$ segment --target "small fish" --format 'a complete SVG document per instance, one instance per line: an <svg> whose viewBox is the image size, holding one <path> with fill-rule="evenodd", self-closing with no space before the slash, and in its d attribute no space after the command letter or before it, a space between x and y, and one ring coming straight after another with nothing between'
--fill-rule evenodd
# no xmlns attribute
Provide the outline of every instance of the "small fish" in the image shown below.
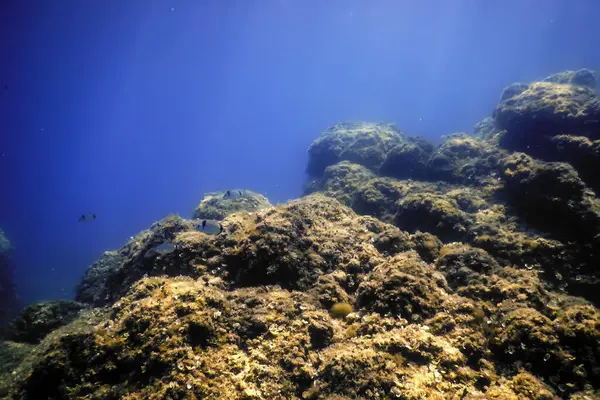
<svg viewBox="0 0 600 400"><path fill-rule="evenodd" d="M176 249L176 245L174 243L170 242L165 242L150 249L147 254L150 253L156 253L162 255L168 254L172 252Z"/></svg>
<svg viewBox="0 0 600 400"><path fill-rule="evenodd" d="M197 227L197 230L206 234L211 235L216 235L222 232L223 231L223 227L221 223L219 221L215 220L202 220Z"/></svg>
<svg viewBox="0 0 600 400"><path fill-rule="evenodd" d="M83 214L78 217L78 222L88 222L96 219L96 214L94 213L85 213L87 214Z"/></svg>

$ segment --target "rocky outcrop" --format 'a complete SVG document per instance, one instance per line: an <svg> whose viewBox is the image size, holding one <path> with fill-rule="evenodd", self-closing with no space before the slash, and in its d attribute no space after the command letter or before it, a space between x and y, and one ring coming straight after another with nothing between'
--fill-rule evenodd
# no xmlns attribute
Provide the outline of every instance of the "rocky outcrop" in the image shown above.
<svg viewBox="0 0 600 400"><path fill-rule="evenodd" d="M205 194L193 213L193 218L198 219L206 219L221 220L231 213L243 211L252 212L271 207L271 205L266 197L258 193L245 189L233 189L219 192L213 192Z"/></svg>
<svg viewBox="0 0 600 400"><path fill-rule="evenodd" d="M505 169L503 176L505 183L503 191L510 204L518 211L520 216L539 229L552 232L555 237L566 239L571 239L583 242L592 240L600 231L600 202L596 197L595 193L589 190L571 165L565 163L537 161L523 153L516 153L505 159L504 164Z"/></svg>
<svg viewBox="0 0 600 400"><path fill-rule="evenodd" d="M521 93L505 100L497 106L494 116L499 127L508 131L503 139L503 144L510 149L521 150L537 146L542 141L548 137L564 134L584 136L594 139L600 137L600 104L594 90L586 87L547 82L536 82L531 84Z"/></svg>
<svg viewBox="0 0 600 400"><path fill-rule="evenodd" d="M62 326L66 325L76 318L81 310L85 308L84 304L69 300L57 300L55 301L46 301L32 304L23 309L17 318L11 322L10 328L8 332L8 338L13 341L18 342L34 344L38 343L49 333Z"/></svg>
<svg viewBox="0 0 600 400"><path fill-rule="evenodd" d="M500 129L504 129L500 139L501 146L512 151L521 151L541 160L566 162L576 169L586 183L596 191L600 189L600 180L596 172L600 164L599 148L600 130L600 98L595 94L596 86L596 74L588 70L568 71L550 76L542 82L535 82L526 86L523 91L503 99L495 110L495 123Z"/></svg>
<svg viewBox="0 0 600 400"><path fill-rule="evenodd" d="M571 70L560 72L549 76L542 81L563 84L579 85L593 89L597 88L596 87L597 77L597 72L587 69L581 69L575 71Z"/></svg>
<svg viewBox="0 0 600 400"><path fill-rule="evenodd" d="M328 129L312 143L308 151L309 159L306 171L311 177L320 177L327 167L331 166L343 161L359 164L376 172L382 165L391 149L406 142L406 138L391 125L372 123L351 123L347 122L334 125Z"/></svg>

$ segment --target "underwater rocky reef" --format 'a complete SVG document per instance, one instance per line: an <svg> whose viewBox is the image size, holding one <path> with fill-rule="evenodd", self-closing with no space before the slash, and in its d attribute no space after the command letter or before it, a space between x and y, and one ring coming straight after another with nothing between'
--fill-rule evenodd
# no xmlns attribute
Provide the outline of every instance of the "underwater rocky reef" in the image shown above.
<svg viewBox="0 0 600 400"><path fill-rule="evenodd" d="M600 399L600 269L600 203L596 194L600 181L594 171L600 160L600 100L594 93L596 77L592 70L566 71L537 82L509 85L492 115L476 125L474 132L448 135L438 144L404 134L392 125L373 123L341 123L328 128L310 147L304 198L271 207L266 198L242 189L207 194L194 211L194 221L171 215L157 222L115 251L106 252L86 273L77 289L76 301L48 302L27 307L11 326L10 334L0 347L0 395L10 399L444 399ZM204 222L214 220L218 229L206 231Z"/></svg>

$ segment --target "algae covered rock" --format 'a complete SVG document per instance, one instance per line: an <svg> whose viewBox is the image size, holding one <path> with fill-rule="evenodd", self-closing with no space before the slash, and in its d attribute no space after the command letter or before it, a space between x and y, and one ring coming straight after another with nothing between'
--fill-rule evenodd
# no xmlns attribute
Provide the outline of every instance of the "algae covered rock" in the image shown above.
<svg viewBox="0 0 600 400"><path fill-rule="evenodd" d="M501 102L495 109L494 116L499 127L507 131L502 141L503 145L510 149L523 150L530 146L536 146L544 136L553 136L563 134L570 134L589 137L593 139L600 137L600 103L593 89L583 86L545 82L534 82L524 91Z"/></svg>
<svg viewBox="0 0 600 400"><path fill-rule="evenodd" d="M451 241L459 241L465 239L473 222L471 217L466 213L461 210L456 201L445 196L429 193L408 195L399 201L399 209L395 219L395 224L402 229L410 232L414 232L418 230L432 233L444 240Z"/></svg>
<svg viewBox="0 0 600 400"><path fill-rule="evenodd" d="M555 83L564 84L578 85L587 87L591 89L596 89L596 84L597 76L596 72L588 69L574 70L576 71L570 70L561 72L551 75L544 79L545 82L551 82Z"/></svg>
<svg viewBox="0 0 600 400"><path fill-rule="evenodd" d="M543 159L549 161L558 161L567 162L575 168L584 182L597 192L600 190L600 177L597 172L600 167L600 140L591 140L585 136L562 135L558 135L549 139L540 149L537 153Z"/></svg>
<svg viewBox="0 0 600 400"><path fill-rule="evenodd" d="M517 209L524 218L542 230L549 231L558 237L574 238L585 241L590 241L600 230L600 205L593 192L589 191L572 166L565 163L544 162L538 161L522 153L517 153L504 160L504 177L505 183L504 192L508 201Z"/></svg>
<svg viewBox="0 0 600 400"><path fill-rule="evenodd" d="M31 352L33 345L25 343L21 343L9 341L0 341L0 376L11 373L15 367L17 367L27 354Z"/></svg>
<svg viewBox="0 0 600 400"><path fill-rule="evenodd" d="M386 225L370 217L359 217L350 209L341 205L338 201L321 195L312 195L299 200L261 212L255 216L235 216L226 221L223 239L231 241L231 245L223 249L219 258L212 261L227 266L229 276L237 285L278 284L286 288L306 290L312 286L320 275L337 270L355 274L367 272L382 259L370 239ZM362 237L365 241L356 241Z"/></svg>
<svg viewBox="0 0 600 400"><path fill-rule="evenodd" d="M430 143L424 140L409 138L407 142L393 147L389 152L379 170L379 174L385 176L389 176L400 179L427 179L428 173L428 161L434 150L434 146Z"/></svg>
<svg viewBox="0 0 600 400"><path fill-rule="evenodd" d="M112 274L116 274L118 270L122 265L125 260L125 255L117 251L106 251L98 260L87 269L85 274L76 289L76 295L75 299L80 302L96 306L103 306L107 304L109 300L107 296L109 280Z"/></svg>
<svg viewBox="0 0 600 400"><path fill-rule="evenodd" d="M170 245L175 250L174 239L178 233L188 231L195 231L196 225L191 221L183 219L175 215L169 215L133 237L118 250L105 252L101 257L87 269L82 280L76 289L76 300L97 307L101 307L112 303L126 292L133 283L145 275L166 273L179 274L186 270L188 266L173 266L173 255L169 252L163 254L155 251L159 246ZM160 260L160 265L156 265L156 260ZM198 233L201 237L206 235Z"/></svg>
<svg viewBox="0 0 600 400"><path fill-rule="evenodd" d="M315 140L309 149L309 160L306 172L312 177L305 186L305 192L311 193L317 190L324 190L327 182L340 180L338 176L353 165L359 165L374 175L381 177L390 177L398 179L414 179L428 181L442 180L448 182L478 183L478 179L485 178L497 166L498 150L481 140L465 134L456 134L448 136L442 145L437 147L425 139L414 137L408 137L398 132L392 126L370 123L357 124L339 124L328 129L322 136ZM356 185L345 190L349 194Z"/></svg>
<svg viewBox="0 0 600 400"><path fill-rule="evenodd" d="M512 83L504 89L500 100L503 101L519 95L529 88L527 84L519 83Z"/></svg>
<svg viewBox="0 0 600 400"><path fill-rule="evenodd" d="M310 191L319 192L282 205L245 211L207 206L202 217L218 219L223 228L212 236L196 229L198 222L170 216L152 225L115 252L107 252L91 267L78 289L78 298L88 304L111 307L81 311L71 323L53 330L22 359L15 357L10 375L0 373L0 395L11 399L34 398L40 393L49 398L130 399L208 398L213 399L371 399L375 398L434 399L592 399L600 390L598 294L600 250L598 200L593 190L596 140L591 135L535 131L535 117L525 124L501 125L497 116L478 125L476 138L465 134L450 135L438 146L404 136L390 126L378 124L342 124L332 127L313 143L309 152ZM587 97L589 75L572 73L544 82L518 86L505 93L503 115L529 110L524 98L547 89L547 102L540 118L581 108L565 126L575 126L595 102L575 98L580 88ZM503 141L521 134L535 139L538 146L517 154ZM231 191L211 194L214 204L243 198Z"/></svg>
<svg viewBox="0 0 600 400"><path fill-rule="evenodd" d="M369 181L377 176L366 167L345 161L339 163L326 168L323 175L315 189L321 191L330 196L335 198L347 206L351 206L354 198L359 189Z"/></svg>
<svg viewBox="0 0 600 400"><path fill-rule="evenodd" d="M8 324L18 313L20 306L15 290L14 279L14 261L12 255L12 247L10 242L0 227L0 337L2 336Z"/></svg>
<svg viewBox="0 0 600 400"><path fill-rule="evenodd" d="M192 223L171 215L127 243L118 253L123 258L116 269L109 262L96 264L111 272L102 281L112 308L90 319L87 315L100 309L82 311L72 322L50 332L15 370L5 391L9 399L34 398L37 392L51 398L144 398L149 400L171 398L362 398L503 398L525 398L534 392L543 399L562 389L573 394L596 389L597 309L584 301L551 292L536 270L503 265L490 253L462 243L444 245L433 233L402 231L373 217L359 215L336 200L319 194L253 213L234 213L222 220L224 230L217 235L207 235L195 229ZM475 209L486 206L486 198L468 195L479 189L454 187L444 199L438 192L436 201L444 200L479 224ZM168 254L149 251L164 240L177 244ZM405 197L416 196L425 187L435 194L432 186L407 186ZM545 366L557 367L559 380ZM345 312L330 312L337 303ZM538 239L538 249L551 244ZM555 360L542 361L547 351Z"/></svg>
<svg viewBox="0 0 600 400"><path fill-rule="evenodd" d="M69 323L77 317L80 311L86 307L84 304L69 300L58 300L54 301L46 301L32 304L26 307L20 314L11 324L9 334L10 339L17 342L31 343L35 344L42 340L47 334L60 327Z"/></svg>
<svg viewBox="0 0 600 400"><path fill-rule="evenodd" d="M310 145L308 152L309 158L306 172L311 176L320 177L328 166L334 165L343 160L362 165L374 171L378 170L385 160L388 153L393 147L405 142L405 137L391 125L361 122L359 123L340 123L329 128Z"/></svg>
<svg viewBox="0 0 600 400"><path fill-rule="evenodd" d="M168 217L152 225L149 230L142 232L115 253L107 253L89 269L79 289L77 298L96 306L111 304L124 294L134 282L145 276L166 275L170 276L185 275L198 278L210 273L226 278L230 284L245 286L261 284L279 284L286 288L308 289L324 274L337 270L357 274L366 272L379 262L381 253L370 240L386 229L396 229L369 217L359 217L351 210L333 199L320 195L313 195L301 200L249 214L245 213L233 214L222 221L224 228L219 235L207 235L196 230L193 223L174 216ZM154 248L165 243L172 243L170 252L163 254L152 252Z"/></svg>
<svg viewBox="0 0 600 400"><path fill-rule="evenodd" d="M388 178L375 178L365 182L355 192L354 197L350 205L358 214L370 215L389 223L393 223L396 212L398 207L396 203L407 194L407 187L392 179Z"/></svg>
<svg viewBox="0 0 600 400"><path fill-rule="evenodd" d="M516 368L526 362L532 372L545 377L561 392L571 393L584 389L589 380L598 381L600 374L600 370L597 345L600 334L600 315L597 309L586 305L573 305L561 312L559 317L553 321L544 315L529 308L507 308L502 317L502 322L490 344L491 348L502 361L511 363Z"/></svg>
<svg viewBox="0 0 600 400"><path fill-rule="evenodd" d="M383 314L390 312L412 321L420 321L435 314L442 302L443 295L447 289L447 285L443 275L433 269L431 265L424 263L416 253L400 253L387 262L375 268L373 272L362 282L358 289L357 302L359 306Z"/></svg>
<svg viewBox="0 0 600 400"><path fill-rule="evenodd" d="M600 339L600 314L597 308L587 304L575 304L568 308L555 319L553 326L565 350L571 357L567 356L563 365L564 371L560 371L564 380L576 380L580 388L584 387L587 380L600 380L600 349L598 346Z"/></svg>
<svg viewBox="0 0 600 400"><path fill-rule="evenodd" d="M600 164L600 155L597 142L600 137L600 98L596 94L596 72L584 69L576 71L565 71L552 75L540 82L536 82L526 85L525 89L500 103L495 110L495 124L500 130L499 143L502 147L512 151L521 151L545 161L569 162L580 174L582 179L595 190L600 189L600 180L595 172Z"/></svg>
<svg viewBox="0 0 600 400"><path fill-rule="evenodd" d="M498 150L492 147L485 141L475 138L464 133L449 135L428 161L428 180L442 180L448 182L461 182L467 184L480 184L487 180L492 172L496 171L500 157Z"/></svg>
<svg viewBox="0 0 600 400"><path fill-rule="evenodd" d="M480 139L487 140L492 139L502 131L497 125L495 119L491 117L487 117L479 122L474 126L473 132L473 136Z"/></svg>
<svg viewBox="0 0 600 400"><path fill-rule="evenodd" d="M472 369L460 348L423 325L406 324L406 320L367 313L335 320L326 312L315 308L309 295L274 288L244 288L225 292L201 281L183 277L173 278L155 277L142 279L113 308L111 318L86 330L70 330L50 337L27 365L18 369L8 399L29 398L40 392L49 397L90 398L143 398L151 400L169 398L333 398L343 396L359 398L411 396L418 398L444 398L439 391L458 397L463 391L474 392L482 379L498 390L508 390L510 386L501 382L490 364ZM538 381L531 377L530 386ZM548 390L540 383L537 388Z"/></svg>
<svg viewBox="0 0 600 400"><path fill-rule="evenodd" d="M205 194L201 201L195 209L193 213L193 218L198 219L206 219L221 220L231 213L242 211L252 212L271 207L271 205L266 197L258 193L245 189L233 189L220 192L213 192Z"/></svg>
<svg viewBox="0 0 600 400"><path fill-rule="evenodd" d="M440 251L440 256L436 261L437 266L445 275L450 286L455 289L467 285L478 278L482 274L490 274L499 267L498 262L484 250L472 247L467 245L456 244L443 247Z"/></svg>
<svg viewBox="0 0 600 400"><path fill-rule="evenodd" d="M559 255L562 250L558 244L554 243L549 247L539 246L536 251L529 243L540 244L532 241L540 235L524 227L510 213L506 206L498 203L498 192L502 187L500 173L492 172L477 184L468 186L438 182L429 182L409 180L400 180L389 177L375 177L363 167L343 162L327 169L342 171L330 181L323 177L323 193L344 202L360 215L369 215L396 226L411 233L419 232L436 235L444 241L464 240L486 250L506 263L523 262L533 265L543 265L549 269L568 264L563 256ZM423 250L431 255L425 256L430 260L435 256L430 250Z"/></svg>
<svg viewBox="0 0 600 400"><path fill-rule="evenodd" d="M599 279L593 267L600 258L600 254L593 249L598 239L593 235L597 202L593 193L586 188L577 174L566 173L554 183L543 182L542 175L535 179L518 182L507 167L515 156L500 147L497 138L504 134L500 130L490 139L476 139L464 134L450 135L429 159L445 160L435 168L428 163L428 177L420 181L411 179L403 180L391 177L376 176L374 172L363 166L343 161L327 168L316 189L343 202L361 215L369 215L396 226L412 234L425 233L437 236L435 240L464 242L485 250L503 265L520 265L543 270L546 278L554 285L576 291L595 302L597 297L592 289ZM566 188L571 181L578 182L574 191L581 193L565 203L560 187ZM383 251L406 251L405 242L401 240L397 245L391 240L380 246ZM418 250L411 238L410 248L418 251L430 261L437 255L426 247ZM560 242L572 238L569 232L587 235L584 244ZM576 218L577 223L564 230L561 224L570 218ZM435 177L437 172L439 178L453 183L425 181ZM537 210L537 195L548 197L540 203L541 209ZM500 280L495 280L489 284L500 285ZM596 176L590 168L588 176ZM550 186L549 190L542 189L546 184ZM532 184L530 193L527 186ZM485 278L479 284L484 285Z"/></svg>
<svg viewBox="0 0 600 400"><path fill-rule="evenodd" d="M333 326L326 312L315 311L305 295L274 289L249 290L243 289L227 293L196 279L180 278L146 278L137 283L128 295L115 304L111 319L86 331L72 332L50 338L34 361L19 371L10 398L28 398L40 392L51 398L65 397L68 392L70 398L121 398L125 397L151 399L180 398L274 398L278 396L293 397L307 389L315 372L314 356L307 352L313 342L326 347L331 339L327 332Z"/></svg>
<svg viewBox="0 0 600 400"><path fill-rule="evenodd" d="M9 341L0 341L0 397L4 399L10 389L13 373L25 358L32 352L35 347L34 345L26 343L21 343Z"/></svg>

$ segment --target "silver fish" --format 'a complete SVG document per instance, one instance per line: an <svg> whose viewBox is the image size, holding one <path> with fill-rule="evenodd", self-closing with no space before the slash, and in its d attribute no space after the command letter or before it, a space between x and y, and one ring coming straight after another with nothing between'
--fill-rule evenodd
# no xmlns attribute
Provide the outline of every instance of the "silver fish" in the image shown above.
<svg viewBox="0 0 600 400"><path fill-rule="evenodd" d="M165 242L150 249L146 254L146 256L148 256L154 253L156 254L163 255L168 254L174 251L176 248L175 244L171 242Z"/></svg>
<svg viewBox="0 0 600 400"><path fill-rule="evenodd" d="M216 235L220 233L223 229L220 221L216 220L204 219L206 220L198 220L198 224L196 228L199 231L209 235Z"/></svg>

